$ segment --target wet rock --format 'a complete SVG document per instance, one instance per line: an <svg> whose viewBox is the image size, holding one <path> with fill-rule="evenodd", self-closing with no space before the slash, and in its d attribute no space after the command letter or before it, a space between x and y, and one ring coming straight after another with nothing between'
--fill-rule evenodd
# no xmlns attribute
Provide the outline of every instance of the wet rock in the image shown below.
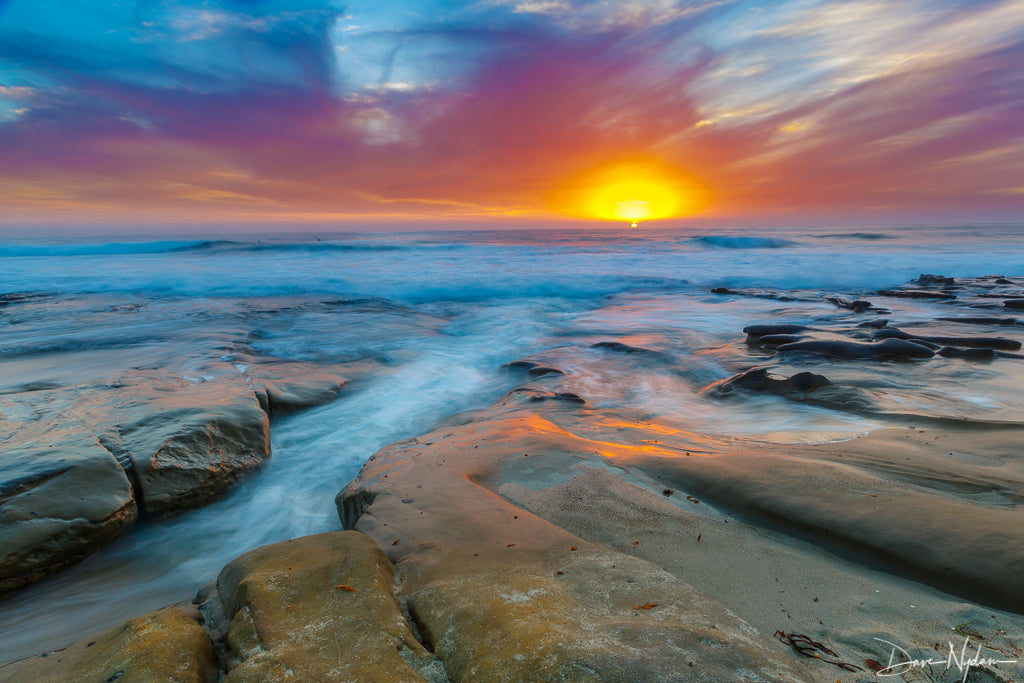
<svg viewBox="0 0 1024 683"><path fill-rule="evenodd" d="M1016 310L1024 310L1024 299L1008 299L1003 302L1004 307L1010 308Z"/></svg>
<svg viewBox="0 0 1024 683"><path fill-rule="evenodd" d="M0 418L0 428L8 434L0 440L3 456L0 460L0 593L17 589L78 562L127 531L136 521L137 509L131 485L125 473L112 454L102 447L89 431L35 423L22 426ZM12 407L9 403L0 408L0 415Z"/></svg>
<svg viewBox="0 0 1024 683"><path fill-rule="evenodd" d="M62 683L74 681L90 682L117 681L121 683L138 683L146 681L172 681L183 683L213 683L219 680L220 671L213 647L202 626L177 608L168 608L137 618L60 650L17 661L0 668L0 680L14 682Z"/></svg>
<svg viewBox="0 0 1024 683"><path fill-rule="evenodd" d="M866 321L858 324L857 327L862 328L868 328L881 329L887 326L889 321L886 319L880 319L876 320Z"/></svg>
<svg viewBox="0 0 1024 683"><path fill-rule="evenodd" d="M743 332L755 340L760 337L772 335L792 335L808 330L806 326L794 324L758 324L747 326L743 328Z"/></svg>
<svg viewBox="0 0 1024 683"><path fill-rule="evenodd" d="M941 356L948 358L960 358L970 360L991 360L997 357L997 352L991 348L973 348L961 349L947 346L940 349L937 353Z"/></svg>
<svg viewBox="0 0 1024 683"><path fill-rule="evenodd" d="M253 550L230 562L218 576L217 591L230 626L227 633L227 683L284 680L315 681L377 681L416 682L445 680L442 665L416 640L393 594L394 578L392 565L374 542L358 532L346 531L305 537Z"/></svg>
<svg viewBox="0 0 1024 683"><path fill-rule="evenodd" d="M266 396L265 410L271 416L284 412L303 409L327 403L335 399L340 391L347 383L347 379L338 374L309 363L273 361L240 366L240 370L249 380L250 386L256 393L258 398Z"/></svg>
<svg viewBox="0 0 1024 683"><path fill-rule="evenodd" d="M975 325L1008 326L1015 326L1020 324L1016 318L1006 318L983 316L964 316L962 317L939 317L935 319L939 321Z"/></svg>
<svg viewBox="0 0 1024 683"><path fill-rule="evenodd" d="M803 340L805 337L798 335L789 335L775 334L773 335L764 335L751 342L768 347L776 347L783 344L794 343Z"/></svg>
<svg viewBox="0 0 1024 683"><path fill-rule="evenodd" d="M1006 338L992 337L957 337L922 335L911 334L896 328L886 328L879 331L875 336L880 339L893 338L927 343L938 347L947 346L974 348L985 348L1009 351L1021 350L1022 345L1019 341Z"/></svg>
<svg viewBox="0 0 1024 683"><path fill-rule="evenodd" d="M714 393L721 395L729 394L735 389L759 392L766 392L783 395L807 392L826 386L832 386L832 382L822 375L809 372L801 372L787 378L778 378L770 375L767 368L755 368L736 375L720 383L713 386Z"/></svg>
<svg viewBox="0 0 1024 683"><path fill-rule="evenodd" d="M589 345L591 348L630 355L646 356L653 358L664 358L665 354L657 351L613 341L604 341Z"/></svg>
<svg viewBox="0 0 1024 683"><path fill-rule="evenodd" d="M952 300L957 298L957 296L948 292L932 290L918 289L883 289L877 291L878 295L900 298L927 299L939 299Z"/></svg>
<svg viewBox="0 0 1024 683"><path fill-rule="evenodd" d="M912 284L923 287L945 287L955 285L957 281L953 278L935 274L922 274L916 279L909 282Z"/></svg>
<svg viewBox="0 0 1024 683"><path fill-rule="evenodd" d="M775 290L748 288L739 288L718 287L711 289L711 293L766 299L782 301L796 301L800 298L789 293Z"/></svg>
<svg viewBox="0 0 1024 683"><path fill-rule="evenodd" d="M565 372L557 368L546 366L534 361L524 360L518 360L502 365L501 369L512 371L525 372L532 377L539 377L547 375L565 375Z"/></svg>
<svg viewBox="0 0 1024 683"><path fill-rule="evenodd" d="M237 376L202 382L189 382L181 379L146 374L123 379L119 387L112 412L119 425L120 441L131 460L136 487L145 513L158 518L207 503L220 495L241 476L261 467L270 456L269 419L255 394L243 379Z"/></svg>
<svg viewBox="0 0 1024 683"><path fill-rule="evenodd" d="M886 339L881 342L872 344L827 340L817 340L798 342L777 347L780 353L802 353L819 355L847 360L893 360L924 359L934 357L934 351L920 344L901 339Z"/></svg>
<svg viewBox="0 0 1024 683"><path fill-rule="evenodd" d="M864 300L852 300L843 297L833 296L826 299L840 308L851 310L857 313L860 313L874 308L871 302Z"/></svg>

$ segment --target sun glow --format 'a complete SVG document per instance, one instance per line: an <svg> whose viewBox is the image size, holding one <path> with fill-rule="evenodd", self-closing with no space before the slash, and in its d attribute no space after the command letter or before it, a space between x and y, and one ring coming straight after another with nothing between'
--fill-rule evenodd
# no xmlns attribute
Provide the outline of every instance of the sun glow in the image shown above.
<svg viewBox="0 0 1024 683"><path fill-rule="evenodd" d="M570 179L549 195L549 205L559 212L588 218L627 221L634 227L640 221L687 215L700 211L710 203L710 191L701 181L670 164L654 159L643 158L623 161L609 162L588 170Z"/></svg>

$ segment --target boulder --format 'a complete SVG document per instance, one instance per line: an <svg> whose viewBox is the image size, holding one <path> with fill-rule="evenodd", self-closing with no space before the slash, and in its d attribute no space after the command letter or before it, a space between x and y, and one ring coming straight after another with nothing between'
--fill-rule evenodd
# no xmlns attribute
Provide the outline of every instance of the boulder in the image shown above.
<svg viewBox="0 0 1024 683"><path fill-rule="evenodd" d="M809 372L801 372L787 378L779 378L769 375L767 368L754 368L730 378L713 386L714 393L727 394L736 389L759 392L765 392L783 395L808 392L826 386L832 386L832 382L822 375Z"/></svg>
<svg viewBox="0 0 1024 683"><path fill-rule="evenodd" d="M349 531L305 537L256 549L230 562L220 573L216 587L225 617L231 621L227 633L227 683L280 680L321 681L375 681L416 682L445 680L442 666L414 637L393 594L394 578L392 565L373 541L361 534Z"/></svg>
<svg viewBox="0 0 1024 683"><path fill-rule="evenodd" d="M757 338L770 335L794 335L805 331L809 328L805 326L796 324L757 324L744 327L743 331L750 338Z"/></svg>
<svg viewBox="0 0 1024 683"><path fill-rule="evenodd" d="M3 454L0 464L0 593L17 589L78 562L127 531L136 521L137 507L130 482L116 459L100 445L95 435L85 429L33 422L23 425L0 418L0 425L8 433L0 442Z"/></svg>
<svg viewBox="0 0 1024 683"><path fill-rule="evenodd" d="M117 421L120 444L129 457L143 511L150 516L161 517L199 506L216 498L241 476L261 467L270 456L269 418L247 383L237 375L201 382L190 382L183 379L146 374L121 380L111 410L111 417Z"/></svg>
<svg viewBox="0 0 1024 683"><path fill-rule="evenodd" d="M173 681L177 683L216 683L220 673L215 651L202 626L179 609L167 608L143 616L57 651L43 654L17 661L0 668L0 682L66 683L70 681L136 683L155 681Z"/></svg>

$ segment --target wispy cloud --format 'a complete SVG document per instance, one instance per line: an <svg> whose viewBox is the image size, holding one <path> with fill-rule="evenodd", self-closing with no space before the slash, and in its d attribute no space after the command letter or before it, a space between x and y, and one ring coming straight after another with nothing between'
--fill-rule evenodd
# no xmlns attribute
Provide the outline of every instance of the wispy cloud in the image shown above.
<svg viewBox="0 0 1024 683"><path fill-rule="evenodd" d="M149 0L88 8L78 2L13 0L0 22L0 205L24 216L76 203L98 213L143 212L148 208L204 215L256 212L304 215L542 212L549 187L607 159L645 154L658 156L706 179L715 191L717 215L820 212L1005 211L1024 207L1014 179L1024 172L1024 87L1018 66L1024 59L1024 5L1018 0L906 0L755 2L483 0L459 7L422 0L403 0L387 7L356 1L344 9L324 0L207 0L201 3Z"/></svg>

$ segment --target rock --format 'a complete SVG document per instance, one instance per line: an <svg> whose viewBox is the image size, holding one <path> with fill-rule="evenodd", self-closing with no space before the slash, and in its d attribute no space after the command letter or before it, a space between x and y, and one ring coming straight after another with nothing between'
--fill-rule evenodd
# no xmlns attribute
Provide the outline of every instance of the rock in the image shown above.
<svg viewBox="0 0 1024 683"><path fill-rule="evenodd" d="M752 338L758 338L763 336L776 335L792 335L808 330L806 326L794 324L757 324L748 326L743 328L743 332Z"/></svg>
<svg viewBox="0 0 1024 683"><path fill-rule="evenodd" d="M712 386L714 393L723 395L730 393L735 389L759 392L766 392L784 395L799 392L808 392L826 386L832 386L832 382L822 375L809 372L798 373L788 378L780 379L769 375L767 368L753 368Z"/></svg>
<svg viewBox="0 0 1024 683"><path fill-rule="evenodd" d="M146 374L122 379L112 412L119 425L120 443L130 458L141 504L146 515L161 517L199 506L218 497L238 478L261 467L270 456L269 419L252 390L240 376L226 377L205 382L190 382L180 379Z"/></svg>
<svg viewBox="0 0 1024 683"><path fill-rule="evenodd" d="M400 568L402 595L429 645L444 662L451 681L648 681L733 680L740 670L751 680L805 680L784 650L683 581L655 565L582 540L511 502L505 493L516 480L551 486L605 442L584 442L532 412L536 405L508 399L463 424L389 446L368 461L358 478L338 496L339 515L376 540Z"/></svg>
<svg viewBox="0 0 1024 683"><path fill-rule="evenodd" d="M778 353L806 353L850 360L889 360L924 359L934 357L934 351L920 344L900 339L886 339L881 342L872 344L827 340L804 341L779 346Z"/></svg>
<svg viewBox="0 0 1024 683"><path fill-rule="evenodd" d="M753 344L759 344L768 347L776 347L783 344L793 343L806 338L799 335L793 335L773 334L771 335L765 335L749 342Z"/></svg>
<svg viewBox="0 0 1024 683"><path fill-rule="evenodd" d="M941 356L949 358L960 358L970 360L991 360L997 357L997 352L991 348L977 348L959 349L947 346L940 349L937 353Z"/></svg>
<svg viewBox="0 0 1024 683"><path fill-rule="evenodd" d="M888 325L889 320L885 319L880 319L876 320L866 321L858 324L857 327L862 328L867 328L882 329Z"/></svg>
<svg viewBox="0 0 1024 683"><path fill-rule="evenodd" d="M1017 310L1024 310L1024 299L1008 299L1003 302L1004 307L1005 307Z"/></svg>
<svg viewBox="0 0 1024 683"><path fill-rule="evenodd" d="M851 300L843 297L833 296L831 297L826 297L828 301L836 305L837 307L851 310L857 313L864 312L874 307L871 302L863 300Z"/></svg>
<svg viewBox="0 0 1024 683"><path fill-rule="evenodd" d="M943 287L955 285L957 281L953 278L934 274L922 274L915 280L910 281L909 283L923 287L934 287L938 286Z"/></svg>
<svg viewBox="0 0 1024 683"><path fill-rule="evenodd" d="M114 456L100 445L95 435L83 429L33 422L23 425L0 419L0 425L7 434L0 442L4 456L0 462L0 593L17 589L78 562L127 531L137 519L137 506L129 480ZM11 404L0 407L0 413L9 411Z"/></svg>
<svg viewBox="0 0 1024 683"><path fill-rule="evenodd" d="M529 376L538 377L551 374L560 375L565 375L565 372L557 368L543 365L534 361L524 360L518 360L500 366L504 370L526 372Z"/></svg>
<svg viewBox="0 0 1024 683"><path fill-rule="evenodd" d="M315 535L256 549L232 561L220 572L216 588L230 625L227 635L227 683L283 680L316 681L444 681L443 666L416 641L393 594L394 578L392 565L373 541L359 533L348 531Z"/></svg>
<svg viewBox="0 0 1024 683"><path fill-rule="evenodd" d="M918 289L883 289L877 291L878 295L900 298L935 299L943 299L952 300L957 298L956 295L942 291Z"/></svg>
<svg viewBox="0 0 1024 683"><path fill-rule="evenodd" d="M167 608L143 616L57 651L17 661L0 668L0 681L46 683L64 683L72 681L135 683L151 681L173 681L177 683L216 683L220 673L215 651L202 626L177 608Z"/></svg>
<svg viewBox="0 0 1024 683"><path fill-rule="evenodd" d="M795 301L800 300L797 296L781 291L764 289L750 288L741 288L737 289L725 287L717 287L710 290L711 293L766 299L782 301Z"/></svg>
<svg viewBox="0 0 1024 683"><path fill-rule="evenodd" d="M1010 351L1020 350L1023 345L1019 341L1005 338L991 337L958 337L917 335L891 327L880 330L874 337L881 339L893 338L921 342L925 342L938 348L942 346L949 346L975 348L986 348Z"/></svg>
<svg viewBox="0 0 1024 683"><path fill-rule="evenodd" d="M981 316L964 316L962 317L939 317L935 319L939 321L976 325L1009 326L1015 326L1020 324L1016 318L1005 318Z"/></svg>
<svg viewBox="0 0 1024 683"><path fill-rule="evenodd" d="M303 409L327 403L335 399L340 391L347 383L347 379L338 374L310 363L288 361L256 359L249 364L235 365L249 381L251 388L257 393L257 398L266 397L264 409L271 416L284 412Z"/></svg>
<svg viewBox="0 0 1024 683"><path fill-rule="evenodd" d="M667 356L660 352L640 347L633 346L619 342L609 341L604 341L591 344L590 348L636 356L645 356L653 358L663 359Z"/></svg>

